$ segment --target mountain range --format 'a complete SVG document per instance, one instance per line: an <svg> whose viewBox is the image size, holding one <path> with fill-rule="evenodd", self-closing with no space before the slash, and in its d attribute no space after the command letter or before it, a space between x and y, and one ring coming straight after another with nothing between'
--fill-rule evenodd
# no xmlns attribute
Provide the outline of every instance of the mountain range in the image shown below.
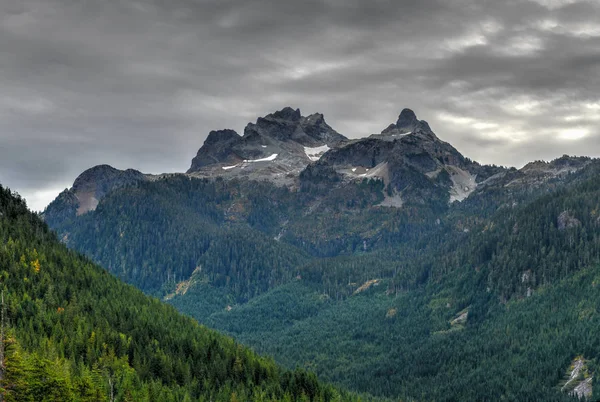
<svg viewBox="0 0 600 402"><path fill-rule="evenodd" d="M41 215L66 245L83 253L121 279L169 303L204 324L224 332L287 367L302 367L317 373L319 377L355 391L408 400L570 400L577 397L596 398L595 376L600 350L594 335L600 327L600 299L594 290L600 278L599 160L565 156L550 162L534 161L519 169L478 164L444 141L410 109L402 110L396 122L376 134L350 140L329 126L321 113L303 117L300 110L287 107L247 125L242 136L232 130L211 131L186 173L153 175L101 165L83 172Z"/></svg>

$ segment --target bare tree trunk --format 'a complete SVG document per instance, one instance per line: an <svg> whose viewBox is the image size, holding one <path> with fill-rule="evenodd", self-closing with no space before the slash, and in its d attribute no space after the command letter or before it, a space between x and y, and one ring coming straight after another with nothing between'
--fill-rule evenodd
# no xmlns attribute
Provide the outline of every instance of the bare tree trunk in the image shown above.
<svg viewBox="0 0 600 402"><path fill-rule="evenodd" d="M108 380L109 380L110 393L109 397L110 402L114 402L114 386L112 378L109 376Z"/></svg>

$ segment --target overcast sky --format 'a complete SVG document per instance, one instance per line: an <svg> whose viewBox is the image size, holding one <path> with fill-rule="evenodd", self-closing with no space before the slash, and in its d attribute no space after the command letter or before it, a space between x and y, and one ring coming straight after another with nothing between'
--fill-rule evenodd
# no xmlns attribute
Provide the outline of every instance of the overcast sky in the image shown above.
<svg viewBox="0 0 600 402"><path fill-rule="evenodd" d="M304 114L320 112L334 129L351 138L378 132L396 120L401 108L410 107L442 138L470 158L485 163L520 166L534 159L552 159L563 154L600 156L600 1L566 0L258 0L0 0L0 182L25 196L33 209L40 210L85 169L100 163L152 173L185 171L210 130L230 127L241 133L246 123L285 106L299 107Z"/></svg>

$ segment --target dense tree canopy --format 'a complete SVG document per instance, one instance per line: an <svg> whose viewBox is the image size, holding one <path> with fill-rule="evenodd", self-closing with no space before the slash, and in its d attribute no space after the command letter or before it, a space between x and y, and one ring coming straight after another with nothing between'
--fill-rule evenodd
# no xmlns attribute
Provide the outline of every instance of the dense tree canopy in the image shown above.
<svg viewBox="0 0 600 402"><path fill-rule="evenodd" d="M200 401L253 401L271 400L326 401L353 400L357 398L319 382L314 374L302 370L286 371L279 368L273 361L260 357L248 349L178 313L172 308L121 282L76 252L67 250L39 218L28 211L24 202L8 190L0 187L0 278L6 319L2 327L5 333L2 349L6 357L1 367L0 394L8 401Z"/></svg>
<svg viewBox="0 0 600 402"><path fill-rule="evenodd" d="M541 185L488 187L460 203L421 205L407 203L400 208L379 207L387 189L380 180L366 180L342 186L328 185L335 177L293 190L262 183L173 177L117 190L102 201L95 212L63 219L54 225L63 241L107 267L109 271L151 294L167 298L176 308L208 325L224 331L291 368L301 366L345 387L389 397L430 400L571 400L560 388L566 371L574 358L583 354L593 374L600 351L595 335L598 330L597 274L600 263L600 175L597 161L577 172L546 181Z"/></svg>

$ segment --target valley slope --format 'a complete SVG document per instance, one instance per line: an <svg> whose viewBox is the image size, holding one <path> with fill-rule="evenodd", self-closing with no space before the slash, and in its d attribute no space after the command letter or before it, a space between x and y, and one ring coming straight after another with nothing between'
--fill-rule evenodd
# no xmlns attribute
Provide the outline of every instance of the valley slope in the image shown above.
<svg viewBox="0 0 600 402"><path fill-rule="evenodd" d="M328 401L355 400L359 398L319 382L313 374L298 370L292 372L280 369L273 361L261 357L227 337L219 334L178 313L172 308L119 281L78 253L67 249L38 217L29 211L21 198L0 186L0 259L2 286L2 312L0 344L0 393L2 400L23 402L66 401L244 401L317 400Z"/></svg>

